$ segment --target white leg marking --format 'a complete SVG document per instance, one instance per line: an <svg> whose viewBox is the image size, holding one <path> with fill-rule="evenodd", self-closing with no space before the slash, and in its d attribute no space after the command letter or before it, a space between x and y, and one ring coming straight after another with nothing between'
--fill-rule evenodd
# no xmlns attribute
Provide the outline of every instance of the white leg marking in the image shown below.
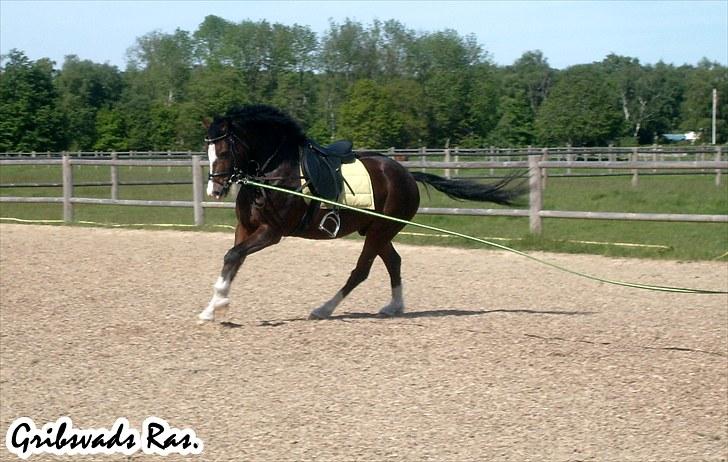
<svg viewBox="0 0 728 462"><path fill-rule="evenodd" d="M214 321L216 312L217 310L218 318L224 317L230 302L228 297L230 286L230 281L226 280L219 276L214 286L213 295L208 305L198 316L200 321Z"/></svg>
<svg viewBox="0 0 728 462"><path fill-rule="evenodd" d="M390 316L394 316L402 314L404 311L403 290L402 285L392 288L392 301L378 312L383 315Z"/></svg>
<svg viewBox="0 0 728 462"><path fill-rule="evenodd" d="M341 291L338 291L334 297L310 313L309 319L325 319L329 317L344 298L344 297Z"/></svg>

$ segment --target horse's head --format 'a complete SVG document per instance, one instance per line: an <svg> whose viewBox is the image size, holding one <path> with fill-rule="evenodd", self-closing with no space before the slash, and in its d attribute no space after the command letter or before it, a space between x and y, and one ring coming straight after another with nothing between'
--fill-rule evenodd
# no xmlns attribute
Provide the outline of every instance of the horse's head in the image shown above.
<svg viewBox="0 0 728 462"><path fill-rule="evenodd" d="M235 185L241 177L246 175L263 176L284 162L294 163L298 161L299 151L294 147L301 146L306 140L305 134L299 124L289 116L275 108L263 105L248 105L230 109L225 115L216 118L211 122L203 122L208 130L205 140L210 164L210 171L207 192L209 196L220 199L227 195L231 186Z"/></svg>
<svg viewBox="0 0 728 462"><path fill-rule="evenodd" d="M240 171L240 159L243 143L235 133L232 125L229 120L222 118L216 118L212 123L206 122L207 135L205 139L210 167L210 172L208 176L207 195L216 199L220 199L226 196Z"/></svg>

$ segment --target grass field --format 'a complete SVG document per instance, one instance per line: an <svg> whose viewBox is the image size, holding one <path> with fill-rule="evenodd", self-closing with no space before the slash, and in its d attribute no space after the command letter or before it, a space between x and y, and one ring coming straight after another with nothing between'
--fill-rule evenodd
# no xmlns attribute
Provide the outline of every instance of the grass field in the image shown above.
<svg viewBox="0 0 728 462"><path fill-rule="evenodd" d="M528 233L528 218L431 216L419 214L414 221L480 237L497 239L498 243L524 250L542 250L624 256L687 260L728 259L728 223L673 223L562 219L544 219L543 235L535 238ZM680 175L656 176L640 175L639 186L632 188L629 176L579 177L570 178L550 176L544 193L544 210L662 213L728 214L728 185L716 186L712 175ZM193 225L192 209L181 208L75 205L75 220L112 224L168 224ZM61 182L60 166L2 166L0 170L0 184L39 183ZM172 200L192 200L192 185L120 186L120 199ZM119 167L120 182L190 180L191 170L187 167ZM62 207L58 204L17 204L1 203L0 217L30 220L62 220ZM479 245L461 239L405 234L398 236L398 241L417 244L453 245L467 247ZM477 203L456 202L435 191L422 191L421 206L438 207L494 207ZM109 180L109 168L101 166L74 166L74 184ZM61 187L2 187L0 196L61 196ZM230 231L215 225L235 225L234 211L228 209L205 209L206 229ZM110 197L110 186L76 186L73 191L76 197ZM421 228L408 227L405 232L422 234Z"/></svg>

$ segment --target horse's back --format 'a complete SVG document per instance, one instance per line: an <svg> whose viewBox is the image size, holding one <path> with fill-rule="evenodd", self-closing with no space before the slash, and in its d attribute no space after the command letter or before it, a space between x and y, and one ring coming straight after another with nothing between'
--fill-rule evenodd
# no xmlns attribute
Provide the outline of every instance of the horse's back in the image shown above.
<svg viewBox="0 0 728 462"><path fill-rule="evenodd" d="M375 152L363 152L358 154L359 158L369 173L372 183L376 210L391 216L406 219L412 218L417 212L419 205L419 192L416 182L407 169L395 160Z"/></svg>

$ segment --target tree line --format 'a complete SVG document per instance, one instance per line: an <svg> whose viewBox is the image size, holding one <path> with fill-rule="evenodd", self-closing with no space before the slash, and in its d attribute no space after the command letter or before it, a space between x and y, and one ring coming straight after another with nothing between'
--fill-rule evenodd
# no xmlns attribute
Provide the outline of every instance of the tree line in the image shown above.
<svg viewBox="0 0 728 462"><path fill-rule="evenodd" d="M611 54L599 62L577 65L561 70L552 68L540 50L527 51L511 65L497 66L472 34L463 36L454 31L416 32L394 20L364 25L356 21L330 22L329 29L319 36L306 26L250 21L232 22L213 15L205 17L194 33L178 29L172 33L151 32L139 38L129 50L126 70L68 55L59 69L47 58L32 61L20 50L11 50L0 65L0 151L111 150L198 150L204 135L201 120L243 103L267 103L281 108L300 121L310 136L322 142L343 138L352 139L358 148L412 147L566 145L578 146L647 144L657 142L661 133L695 131L702 134L702 142L711 142L712 89L719 91L717 142L728 142L728 72L726 67L703 58L697 65L643 64L636 58Z"/></svg>

